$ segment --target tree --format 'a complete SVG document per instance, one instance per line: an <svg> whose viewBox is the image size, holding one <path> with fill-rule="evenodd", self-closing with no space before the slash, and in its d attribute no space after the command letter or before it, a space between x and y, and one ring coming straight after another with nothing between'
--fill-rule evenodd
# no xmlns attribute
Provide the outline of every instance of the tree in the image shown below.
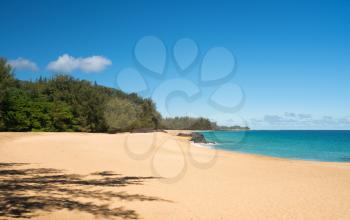
<svg viewBox="0 0 350 220"><path fill-rule="evenodd" d="M72 114L70 106L63 102L56 102L50 105L51 108L49 114L51 119L52 129L49 130L62 131L73 131L78 130L73 114Z"/></svg>
<svg viewBox="0 0 350 220"><path fill-rule="evenodd" d="M3 118L4 124L6 129L12 131L27 131L31 129L31 104L32 104L28 95L26 92L16 88L7 89L4 99L2 103L4 107L3 108Z"/></svg>
<svg viewBox="0 0 350 220"><path fill-rule="evenodd" d="M186 130L212 130L216 128L216 123L212 122L208 119L204 118L184 117L175 117L173 118L166 118L161 120L161 128L166 129Z"/></svg>
<svg viewBox="0 0 350 220"><path fill-rule="evenodd" d="M135 129L156 129L160 128L179 129L208 129L211 122L207 119L202 119L183 117L162 120L161 116L152 100L143 98L134 93L128 94L116 89L105 87L89 81L76 79L70 76L60 74L48 79L40 77L38 80L32 82L19 80L15 79L11 66L7 64L5 59L0 59L0 130L21 131L67 131L100 132L129 131Z"/></svg>
<svg viewBox="0 0 350 220"><path fill-rule="evenodd" d="M108 132L126 131L134 129L139 126L138 122L141 118L140 119L141 108L134 103L128 100L124 99L116 98L112 98L107 104L105 109L105 113L104 115L108 125Z"/></svg>
<svg viewBox="0 0 350 220"><path fill-rule="evenodd" d="M10 87L14 86L15 82L14 75L13 77L13 72L11 66L7 64L6 60L2 58L0 58L0 131L2 130L6 130L5 122L4 121L5 105L4 100L5 102L5 97L7 92Z"/></svg>

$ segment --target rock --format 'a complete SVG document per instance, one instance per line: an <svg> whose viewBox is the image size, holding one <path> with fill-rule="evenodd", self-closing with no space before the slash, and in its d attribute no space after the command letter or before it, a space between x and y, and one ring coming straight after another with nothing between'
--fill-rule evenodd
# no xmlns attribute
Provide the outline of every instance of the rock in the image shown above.
<svg viewBox="0 0 350 220"><path fill-rule="evenodd" d="M204 135L196 132L192 132L191 135L191 141L193 141L195 143L210 143L205 139Z"/></svg>
<svg viewBox="0 0 350 220"><path fill-rule="evenodd" d="M178 133L177 136L186 137L192 137L192 133Z"/></svg>
<svg viewBox="0 0 350 220"><path fill-rule="evenodd" d="M164 130L160 129L144 128L137 128L139 129L135 129L131 130L131 133L144 133L157 132L161 132L168 133Z"/></svg>

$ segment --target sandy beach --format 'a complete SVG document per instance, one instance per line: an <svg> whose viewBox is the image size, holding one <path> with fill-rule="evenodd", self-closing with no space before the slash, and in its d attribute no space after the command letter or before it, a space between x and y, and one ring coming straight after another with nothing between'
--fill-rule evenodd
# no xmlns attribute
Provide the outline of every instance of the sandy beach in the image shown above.
<svg viewBox="0 0 350 220"><path fill-rule="evenodd" d="M186 137L177 137L172 133L138 133L104 134L82 133L0 133L0 219L24 218L41 219L209 219L350 219L350 164L308 161L299 161L273 158L207 149L192 145Z"/></svg>

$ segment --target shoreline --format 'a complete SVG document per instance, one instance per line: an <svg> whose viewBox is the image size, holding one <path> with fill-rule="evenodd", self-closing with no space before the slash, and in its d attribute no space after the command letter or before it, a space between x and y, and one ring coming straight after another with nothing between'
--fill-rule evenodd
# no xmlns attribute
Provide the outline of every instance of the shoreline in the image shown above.
<svg viewBox="0 0 350 220"><path fill-rule="evenodd" d="M23 171L56 169L68 176L66 180L59 179L55 186L62 187L65 191L77 193L69 198L75 204L89 202L97 209L100 204L107 204L102 208L112 214L112 208L123 208L118 210L131 210L138 218L154 220L169 219L232 219L245 220L274 219L325 219L346 219L350 214L350 163L293 160L200 147L193 144L186 138L163 132L147 133L127 133L111 134L89 133L66 133L0 133L0 169L6 176L0 176L16 185L21 178L21 172L13 176L14 171L22 167L3 168L5 163L28 163ZM65 203L60 203L50 211L31 218L35 220L50 219L96 219L87 209L63 209ZM115 178L127 178L122 181L137 178L145 178L138 183L114 187L101 185L93 186L96 182L96 173L101 173L100 178L106 178L109 182ZM78 181L85 184L89 187L69 185L69 191L65 183L72 180L71 175L87 176L94 182ZM41 191L43 197L38 197L36 201L41 201L43 207L54 205L49 201L39 199L63 196L61 187L60 194L50 194L50 191ZM16 201L28 206L25 197L36 193L31 183L23 194L24 198ZM0 196L17 196L15 188L9 188L2 192L0 186ZM113 216L98 216L102 219L121 219ZM90 198L92 191L105 196ZM45 179L40 185L49 187ZM110 200L103 200L107 196ZM10 197L5 201L12 201ZM125 146L126 141L131 143Z"/></svg>
<svg viewBox="0 0 350 220"><path fill-rule="evenodd" d="M221 149L222 148L216 148L208 146L205 145L207 144L200 143L196 143L190 142L192 145L197 147L200 148L211 150L215 150L223 153L232 154L242 155L255 157L264 159L263 158L275 160L282 160L300 162L309 162L313 163L313 162L317 163L342 164L349 165L350 167L350 162L334 161L324 161L320 160L304 159L293 158L281 157L277 157L266 155L261 154L247 153L238 151ZM211 144L214 145L216 144Z"/></svg>
<svg viewBox="0 0 350 220"><path fill-rule="evenodd" d="M341 164L350 165L350 162L336 161L326 161L320 160L292 158L284 157L271 156L267 155L235 151L212 147L216 145L216 143L196 143L192 141L187 138L184 138L188 143L192 145L201 149L213 150L224 153L250 156L258 158L260 157L263 158L275 160L282 160L299 162L303 162L333 164ZM42 136L54 134L75 134L84 136L85 135L96 134L109 136L112 135L117 135L132 134L132 132L122 132L113 134L107 133L100 133L78 132L40 132L42 131L36 132L12 132L7 131L3 132L0 132L0 143L4 141L8 140L15 136L18 136L19 133L21 137L33 136L37 135ZM162 133L168 134L178 139L182 138L176 134L180 133L185 133L202 132L197 130L164 130ZM146 132L149 133L158 133L156 132ZM142 132L138 133L142 135Z"/></svg>
<svg viewBox="0 0 350 220"><path fill-rule="evenodd" d="M242 151L233 150L220 148L221 147L215 147L215 146L221 144L219 143L211 142L207 140L205 136L201 133L202 131L198 131L197 130L192 132L193 133L191 134L196 133L201 135L204 142L196 142L190 141L194 143L195 144L199 144L195 146L218 150L222 151L235 153L248 155L252 155L266 157L279 159L283 159L297 161L303 161L320 162L339 163L350 164L350 160L348 161L335 160L331 160L323 159L325 160L319 159L301 158L296 157L280 156L274 156L261 153L254 153ZM212 132L218 131L222 131L220 130L212 130ZM307 130L310 131L320 131L318 130ZM203 131L204 132L211 132L206 130L207 131ZM246 130L242 130L240 131L244 131ZM290 130L286 130L284 131L288 131ZM214 146L214 147L210 147L210 146ZM273 131L275 130L270 130ZM295 130L298 131L300 130ZM321 130L324 131L326 130Z"/></svg>
<svg viewBox="0 0 350 220"><path fill-rule="evenodd" d="M308 159L291 158L285 157L271 156L267 155L243 152L212 147L216 145L216 143L196 143L192 141L187 138L184 138L188 143L200 149L214 150L220 152L224 154L232 154L250 156L257 158L262 158L276 160L284 160L288 161L317 163L334 164L344 164L350 166L350 162L334 161L327 161ZM4 132L0 132L0 143L10 139L15 136L18 136L18 134L23 137L34 136L38 135L39 136L43 136L55 134L75 134L85 136L85 135L96 134L109 136L112 135L117 135L132 134L132 132L122 132L113 134L107 133L100 133L78 132L40 132L42 131L36 132L12 132L6 131ZM164 130L162 133L168 134L178 139L182 140L180 136L177 136L178 133L185 133L202 132L197 130ZM146 132L149 133L158 133L156 132ZM141 131L139 134L143 134Z"/></svg>
<svg viewBox="0 0 350 220"><path fill-rule="evenodd" d="M194 146L203 149L211 150L221 152L219 153L224 154L231 155L229 154L244 156L261 159L272 160L276 160L290 162L297 162L314 163L319 164L317 163L324 164L330 164L328 165L335 164L341 164L350 166L350 162L330 161L313 160L309 159L310 160L304 159L293 158L281 157L277 157L260 154L248 153L236 151L227 150L218 148L214 148L201 143L197 143L189 142Z"/></svg>

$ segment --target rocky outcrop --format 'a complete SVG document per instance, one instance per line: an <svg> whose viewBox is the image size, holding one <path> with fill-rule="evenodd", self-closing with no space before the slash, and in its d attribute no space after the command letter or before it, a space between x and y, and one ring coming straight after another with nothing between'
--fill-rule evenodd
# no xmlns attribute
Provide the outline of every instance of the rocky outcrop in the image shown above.
<svg viewBox="0 0 350 220"><path fill-rule="evenodd" d="M207 141L204 135L198 132L191 132L187 133L181 132L177 134L177 136L184 137L190 137L190 141L194 141L192 142L197 143L212 144L216 143L214 142Z"/></svg>
<svg viewBox="0 0 350 220"><path fill-rule="evenodd" d="M191 135L191 141L193 141L195 143L211 143L209 142L205 139L205 138L203 134L195 132L192 132Z"/></svg>
<svg viewBox="0 0 350 220"><path fill-rule="evenodd" d="M178 133L177 136L184 137L192 137L192 132L190 133Z"/></svg>

